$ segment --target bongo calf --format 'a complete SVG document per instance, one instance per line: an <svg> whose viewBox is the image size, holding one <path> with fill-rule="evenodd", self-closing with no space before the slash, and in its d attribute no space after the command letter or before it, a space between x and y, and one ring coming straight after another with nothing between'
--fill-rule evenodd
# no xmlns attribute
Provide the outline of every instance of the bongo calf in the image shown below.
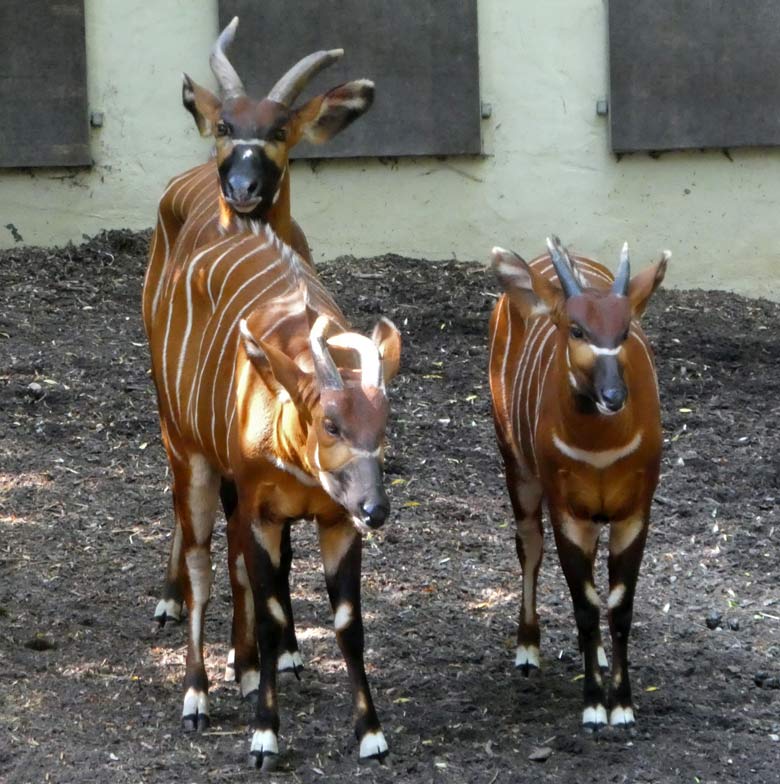
<svg viewBox="0 0 780 784"><path fill-rule="evenodd" d="M516 523L516 547L523 574L516 665L526 675L539 665L539 622L536 607L536 585L543 551L542 500L547 503L558 554L572 598L585 670L583 724L589 730L598 730L608 722L625 728L635 723L628 670L628 645L635 589L648 528L651 502L658 481L662 440L658 389L651 349L638 321L649 299L663 279L670 254L666 251L659 262L630 278L628 248L624 246L615 280L604 266L584 257L570 257L557 239L548 240L549 253L528 263L510 251L493 248L492 266L504 291L491 317L490 380L494 421ZM607 605L614 663L608 701L600 669L608 667L599 629L600 603L594 584L593 567L600 528L609 527L609 594Z"/></svg>

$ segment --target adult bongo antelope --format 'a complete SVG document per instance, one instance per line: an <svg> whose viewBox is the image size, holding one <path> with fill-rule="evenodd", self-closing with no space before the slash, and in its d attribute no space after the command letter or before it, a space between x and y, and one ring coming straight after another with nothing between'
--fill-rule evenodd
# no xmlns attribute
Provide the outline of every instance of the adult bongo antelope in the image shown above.
<svg viewBox="0 0 780 784"><path fill-rule="evenodd" d="M371 698L363 662L363 629L360 607L361 532L382 525L390 511L382 480L383 441L388 410L384 383L396 374L400 356L400 334L386 318L376 324L371 338L350 331L344 317L309 264L279 238L267 223L254 223L252 231L218 237L183 260L172 255L161 280L162 291L149 313L148 332L163 438L172 471L174 508L181 533L181 583L190 618L182 721L186 730L208 727L207 681L202 648L204 614L211 586L210 541L221 483L230 487L228 530L229 569L234 601L235 668L244 694L258 692L251 752L255 765L269 767L278 753L277 656L285 630L293 626L289 595L289 523L304 517L317 521L328 592L335 615L336 634L349 671L361 758L381 757L388 751ZM302 132L298 122L290 127L293 138Z"/></svg>
<svg viewBox="0 0 780 784"><path fill-rule="evenodd" d="M144 289L143 314L148 336L154 311L158 309L166 275L172 280L197 249L226 234L250 230L259 223L267 223L284 243L292 246L302 258L311 261L306 237L290 214L289 150L303 137L321 144L336 135L369 108L373 100L373 83L364 79L342 84L296 108L292 107L309 80L344 54L341 49L311 53L292 67L260 102L251 100L225 52L235 37L238 21L237 16L220 34L212 50L210 63L220 88L220 99L184 75L183 101L203 136L215 136L216 158L183 174L171 181L161 199ZM181 568L181 530L176 523L162 597L155 610L155 620L161 625L181 618L183 595ZM279 668L298 672L302 665L292 625L286 630ZM221 491L227 517L234 503L234 491L227 482ZM289 552L289 530L285 535L285 553Z"/></svg>
<svg viewBox="0 0 780 784"><path fill-rule="evenodd" d="M658 389L651 349L638 321L649 299L663 279L670 254L666 251L659 262L631 278L627 244L623 248L616 278L592 259L569 255L557 239L548 240L549 253L528 263L510 251L494 247L491 264L504 291L491 316L490 380L495 427L506 470L506 480L516 520L516 547L523 574L516 666L526 674L539 666L539 625L536 607L536 585L543 551L542 500L546 500L559 558L571 593L585 671L583 725L593 731L607 724L607 704L610 724L629 728L634 722L627 654L634 594L648 528L652 498L658 479L662 441ZM603 525L609 526L609 587L608 610L613 657L609 702L606 698L600 669L608 667L599 629L600 604L592 576L598 536Z"/></svg>

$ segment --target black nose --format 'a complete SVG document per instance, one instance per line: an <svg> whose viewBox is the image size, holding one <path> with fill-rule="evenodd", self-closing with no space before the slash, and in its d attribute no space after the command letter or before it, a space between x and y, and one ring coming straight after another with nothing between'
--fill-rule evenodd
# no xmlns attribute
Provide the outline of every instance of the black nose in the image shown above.
<svg viewBox="0 0 780 784"><path fill-rule="evenodd" d="M257 197L259 190L259 180L244 175L234 174L227 178L226 187L226 196L233 201L240 203L252 200Z"/></svg>
<svg viewBox="0 0 780 784"><path fill-rule="evenodd" d="M602 400L605 406L611 411L616 412L622 408L626 399L626 392L625 387L614 386L603 389L601 393Z"/></svg>
<svg viewBox="0 0 780 784"><path fill-rule="evenodd" d="M378 528L382 526L388 517L390 509L389 504L386 500L368 500L361 503L360 507L365 523L372 528Z"/></svg>

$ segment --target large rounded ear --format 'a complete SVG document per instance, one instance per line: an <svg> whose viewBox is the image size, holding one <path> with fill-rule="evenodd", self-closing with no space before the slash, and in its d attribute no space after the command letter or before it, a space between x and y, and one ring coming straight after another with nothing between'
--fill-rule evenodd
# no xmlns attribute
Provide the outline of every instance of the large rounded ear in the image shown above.
<svg viewBox="0 0 780 784"><path fill-rule="evenodd" d="M193 81L187 74L183 74L182 97L183 105L193 116L201 136L208 136L213 135L219 115L221 104L220 100L213 94Z"/></svg>
<svg viewBox="0 0 780 784"><path fill-rule="evenodd" d="M668 263L672 255L670 251L664 251L660 260L655 264L643 270L631 278L628 288L628 296L631 303L632 315L637 318L641 317L651 296L664 279Z"/></svg>
<svg viewBox="0 0 780 784"><path fill-rule="evenodd" d="M291 146L297 143L303 138L315 144L322 144L335 136L368 110L372 104L374 97L374 83L366 79L346 83L336 87L324 94L311 99L305 104L293 112L291 139Z"/></svg>
<svg viewBox="0 0 780 784"><path fill-rule="evenodd" d="M299 407L302 403L302 394L307 378L306 374L286 355L265 342L254 337L248 327L246 320L242 319L240 323L241 340L247 356L255 369L269 388L274 390L280 387L286 391L292 401Z"/></svg>
<svg viewBox="0 0 780 784"><path fill-rule="evenodd" d="M382 317L372 331L372 340L377 347L382 361L384 383L390 382L397 374L400 366L400 358L402 341L400 333L393 323L388 318Z"/></svg>
<svg viewBox="0 0 780 784"><path fill-rule="evenodd" d="M491 265L500 284L512 303L524 318L546 312L553 316L565 298L562 291L528 265L528 263L517 254L499 247L493 247Z"/></svg>

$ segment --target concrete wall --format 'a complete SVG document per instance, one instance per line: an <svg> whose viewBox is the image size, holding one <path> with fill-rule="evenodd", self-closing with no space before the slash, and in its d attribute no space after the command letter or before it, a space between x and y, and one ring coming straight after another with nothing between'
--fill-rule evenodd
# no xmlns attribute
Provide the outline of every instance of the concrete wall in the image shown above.
<svg viewBox="0 0 780 784"><path fill-rule="evenodd" d="M476 159L323 162L314 169L303 161L293 166L293 207L319 260L343 254L370 255L392 252L424 258L485 259L492 244L507 245L530 257L541 250L546 233L557 232L570 246L614 264L621 242L628 240L637 266L667 247L675 253L667 282L680 287L722 288L780 299L777 222L780 199L780 150L733 150L731 162L720 152L664 154L658 161L641 154L618 161L609 153L606 120L595 115L595 101L607 94L606 3L602 0L479 0L482 99L493 105L493 116L483 123L485 157ZM185 69L197 80L211 85L206 56L218 30L215 0L86 0L90 106L105 113L105 127L93 131L94 169L86 171L0 172L0 226L12 222L27 244L59 244L105 228L152 226L157 198L169 177L206 157L209 149L180 105L180 72ZM0 227L0 245L13 246L12 232ZM375 79L381 90L381 74L365 74Z"/></svg>

